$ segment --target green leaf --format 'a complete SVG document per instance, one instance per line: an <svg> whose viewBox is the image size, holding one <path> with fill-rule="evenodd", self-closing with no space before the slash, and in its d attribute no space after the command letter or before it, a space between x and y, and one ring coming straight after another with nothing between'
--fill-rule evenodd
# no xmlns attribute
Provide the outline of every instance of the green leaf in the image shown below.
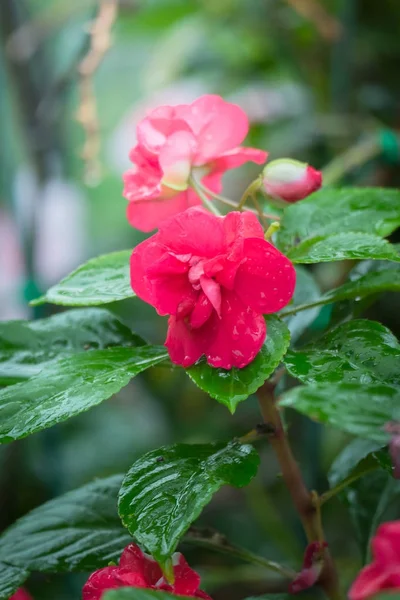
<svg viewBox="0 0 400 600"><path fill-rule="evenodd" d="M259 463L259 456L252 446L233 441L227 444L219 443L196 445L178 444L161 448L148 453L135 462L127 474L121 488L119 498L119 514L124 524L139 543L143 544L156 560L163 563L171 556L182 536L208 503L216 491L225 484L240 487L247 485L256 473Z"/></svg>
<svg viewBox="0 0 400 600"><path fill-rule="evenodd" d="M290 311L294 313L291 316L284 319L288 327L290 334L292 344L298 339L307 328L316 318L321 310L318 306L312 306L320 297L320 290L312 274L305 267L296 266L296 286L294 295L289 307ZM311 308L297 313L295 311L296 307L305 305L305 303L311 304ZM282 311L282 316L285 311Z"/></svg>
<svg viewBox="0 0 400 600"><path fill-rule="evenodd" d="M390 436L382 429L388 421L400 420L400 388L382 384L327 383L295 387L284 394L280 403L281 406L290 407L306 415L312 419L337 428L348 433L386 444Z"/></svg>
<svg viewBox="0 0 400 600"><path fill-rule="evenodd" d="M16 591L25 581L28 578L29 574L25 569L20 569L12 566L7 563L0 561L0 600L9 600Z"/></svg>
<svg viewBox="0 0 400 600"><path fill-rule="evenodd" d="M328 478L331 488L320 497L323 502L340 493L345 489L361 478L378 469L382 468L390 474L394 474L390 456L387 448L382 448L382 443L375 442L363 439L355 439L344 449L334 462L328 474Z"/></svg>
<svg viewBox="0 0 400 600"><path fill-rule="evenodd" d="M0 557L15 567L21 567L33 571L47 572L90 571L105 566L109 561L118 560L123 548L133 540L122 525L117 512L117 495L123 476L116 475L111 477L98 480L49 501L28 513L4 532L0 539Z"/></svg>
<svg viewBox="0 0 400 600"><path fill-rule="evenodd" d="M6 443L23 437L54 425L87 410L113 395L129 383L132 378L146 369L166 359L168 355L164 347L143 346L139 347L121 347L117 346L102 350L93 350L89 352L67 356L55 363L50 363L37 375L24 382L0 390L0 443Z"/></svg>
<svg viewBox="0 0 400 600"><path fill-rule="evenodd" d="M324 188L305 199L288 207L285 211L277 237L278 245L285 254L296 247L302 246L307 242L311 244L318 240L333 234L353 232L360 232L381 237L386 237L400 225L400 191L394 189L372 188L357 188L329 189Z"/></svg>
<svg viewBox="0 0 400 600"><path fill-rule="evenodd" d="M133 297L134 293L130 286L129 265L131 251L127 250L100 256L90 260L71 273L58 284L50 288L45 295L31 302L33 306L47 303L68 306L89 306L105 304Z"/></svg>
<svg viewBox="0 0 400 600"><path fill-rule="evenodd" d="M331 488L333 488L349 478L358 474L362 475L365 472L371 471L381 467L390 473L392 472L392 465L387 450L382 448L382 443L373 441L366 439L353 439L344 449L335 460L328 473L328 478Z"/></svg>
<svg viewBox="0 0 400 600"><path fill-rule="evenodd" d="M261 350L254 360L249 365L242 369L235 368L228 370L210 367L204 359L186 371L189 376L199 387L228 408L233 415L238 404L256 391L273 372L281 361L289 345L290 337L287 326L276 316L267 316L267 335L266 340Z"/></svg>
<svg viewBox="0 0 400 600"><path fill-rule="evenodd" d="M353 523L363 559L364 562L368 561L368 555L371 539L375 534L378 527L384 521L399 519L400 515L399 507L400 493L400 481L393 479L387 472L380 470L376 470L361 478L349 485L341 494L341 498L348 507L350 516Z"/></svg>
<svg viewBox="0 0 400 600"><path fill-rule="evenodd" d="M291 305L286 309L281 312L281 316L289 315L297 311L307 311L312 308L336 302L340 302L345 300L360 299L375 294L389 291L394 292L400 291L400 270L399 265L390 262L370 261L364 261L353 270L350 281L337 288L330 290L323 295L310 302L309 299L298 305ZM359 270L359 266L365 268L368 264L368 271L366 272ZM376 270L372 267L376 265ZM297 313L299 317L301 313Z"/></svg>
<svg viewBox="0 0 400 600"><path fill-rule="evenodd" d="M382 382L393 385L400 385L400 345L394 335L385 327L377 322L366 320L352 320L339 326L325 335L316 342L298 351L289 350L284 359L286 367L290 374L304 383L350 382L366 384Z"/></svg>
<svg viewBox="0 0 400 600"><path fill-rule="evenodd" d="M316 237L301 242L286 252L287 257L295 263L311 263L330 262L349 259L360 259L387 260L400 262L400 257L395 247L386 240L382 239L375 235L364 233L349 232L347 233L340 233L323 237Z"/></svg>
<svg viewBox="0 0 400 600"><path fill-rule="evenodd" d="M57 314L49 318L31 322L23 321L0 322L0 385L8 385L25 380L39 373L45 365L64 356L117 345L135 346L144 345L143 341L118 321L119 320L107 311L102 309L91 308L74 310Z"/></svg>

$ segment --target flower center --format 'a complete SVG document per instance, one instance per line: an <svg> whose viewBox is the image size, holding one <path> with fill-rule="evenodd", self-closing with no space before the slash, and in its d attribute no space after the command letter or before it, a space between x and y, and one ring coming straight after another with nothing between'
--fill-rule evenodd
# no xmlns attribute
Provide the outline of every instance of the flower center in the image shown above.
<svg viewBox="0 0 400 600"><path fill-rule="evenodd" d="M220 318L221 316L221 292L220 285L211 277L204 274L206 259L202 259L198 257L192 257L189 262L190 267L188 273L188 278L194 290L198 291L202 290L209 301L217 313Z"/></svg>

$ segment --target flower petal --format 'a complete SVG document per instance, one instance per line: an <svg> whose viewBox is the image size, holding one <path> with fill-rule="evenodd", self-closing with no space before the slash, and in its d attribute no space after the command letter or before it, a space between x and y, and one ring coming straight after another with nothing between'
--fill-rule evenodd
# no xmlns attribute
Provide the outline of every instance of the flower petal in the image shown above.
<svg viewBox="0 0 400 600"><path fill-rule="evenodd" d="M163 172L162 181L163 185L176 190L184 190L188 187L188 182L191 171L192 160L197 147L196 140L190 132L180 131L171 135L166 141L162 149L160 150L159 159L160 166Z"/></svg>
<svg viewBox="0 0 400 600"><path fill-rule="evenodd" d="M137 126L137 137L139 144L143 146L149 152L156 155L164 145L170 135L177 131L191 131L190 126L178 115L180 106L160 106L149 113Z"/></svg>
<svg viewBox="0 0 400 600"><path fill-rule="evenodd" d="M149 586L151 585L155 585L158 580L163 576L162 571L159 565L151 556L146 554L135 544L130 544L124 549L119 562L119 566L122 568L141 575Z"/></svg>
<svg viewBox="0 0 400 600"><path fill-rule="evenodd" d="M212 317L200 328L192 328L183 320L177 320L175 316L171 316L168 321L168 327L167 338L165 344L168 350L171 360L176 364L186 367L193 365L206 351L213 339L215 334L217 317Z"/></svg>
<svg viewBox="0 0 400 600"><path fill-rule="evenodd" d="M364 600L373 596L383 589L387 589L385 584L387 576L385 572L376 564L374 563L367 566L362 569L357 578L353 583L348 593L349 600Z"/></svg>
<svg viewBox="0 0 400 600"><path fill-rule="evenodd" d="M201 200L189 190L178 194L173 197L162 199L158 198L153 201L149 200L141 202L134 201L129 203L127 209L127 217L130 224L141 231L148 232L153 230L160 226L162 222L179 213L185 211L189 206L201 205Z"/></svg>
<svg viewBox="0 0 400 600"><path fill-rule="evenodd" d="M198 152L196 156L196 164L201 165L240 144L247 134L249 127L247 116L243 110L237 105L227 102L217 95L204 95L190 105L177 107L177 114L188 124L198 140Z"/></svg>
<svg viewBox="0 0 400 600"><path fill-rule="evenodd" d="M187 562L181 553L175 553L172 558L173 558L175 581L173 585L173 593L178 595L193 596L198 589L200 584L200 576L194 570L190 568Z"/></svg>
<svg viewBox="0 0 400 600"><path fill-rule="evenodd" d="M125 172L123 176L124 184L123 195L128 201L149 200L162 196L162 187L161 183L162 175L162 171L157 161L148 159L141 147L137 145L132 150L130 154L130 159L133 164L132 168Z"/></svg>
<svg viewBox="0 0 400 600"><path fill-rule="evenodd" d="M206 257L213 257L222 251L224 242L223 235L223 220L199 207L194 207L187 210L166 221L160 226L159 235L159 241L177 254L185 254L190 253L195 256Z"/></svg>
<svg viewBox="0 0 400 600"><path fill-rule="evenodd" d="M213 311L213 306L208 298L203 291L201 292L191 313L189 319L189 323L191 328L198 328L204 325L211 315Z"/></svg>
<svg viewBox="0 0 400 600"><path fill-rule="evenodd" d="M222 296L221 319L217 321L216 333L206 352L207 361L211 366L227 369L234 367L243 368L253 360L262 347L266 334L266 324L262 315L256 313L249 307L244 304L234 292L224 290Z"/></svg>
<svg viewBox="0 0 400 600"><path fill-rule="evenodd" d="M147 270L154 262L158 260L164 255L166 250L163 246L159 244L156 235L144 241L134 248L130 261L130 275L131 287L138 297L150 304L154 306L154 299L152 289L152 285L147 276Z"/></svg>
<svg viewBox="0 0 400 600"><path fill-rule="evenodd" d="M82 600L100 600L104 591L126 586L141 587L147 587L145 579L141 574L131 572L118 566L111 566L100 569L91 574L84 586L82 592Z"/></svg>
<svg viewBox="0 0 400 600"><path fill-rule="evenodd" d="M268 155L266 151L250 147L237 147L218 156L213 160L210 166L211 168L211 173L223 173L227 170L237 168L248 162L253 162L261 165L266 162Z"/></svg>
<svg viewBox="0 0 400 600"><path fill-rule="evenodd" d="M294 293L296 278L296 272L290 260L281 253L270 243L261 239L247 238L243 244L244 260L238 269L235 280L235 290L245 304L257 311L266 314L277 312L289 303Z"/></svg>

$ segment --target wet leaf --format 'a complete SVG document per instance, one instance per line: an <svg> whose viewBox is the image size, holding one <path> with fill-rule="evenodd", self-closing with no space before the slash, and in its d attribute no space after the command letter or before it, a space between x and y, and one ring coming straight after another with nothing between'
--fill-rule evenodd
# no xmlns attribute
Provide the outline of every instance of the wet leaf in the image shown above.
<svg viewBox="0 0 400 600"><path fill-rule="evenodd" d="M190 378L203 390L218 401L228 407L233 414L238 404L256 391L268 378L279 364L289 345L290 335L287 326L278 318L272 315L267 317L267 336L263 347L252 363L242 369L235 368L228 370L210 367L204 359L186 371Z"/></svg>
<svg viewBox="0 0 400 600"><path fill-rule="evenodd" d="M56 362L48 364L39 374L25 381L0 390L0 443L6 443L47 428L66 420L92 407L109 398L129 383L134 376L166 359L168 355L164 347L146 346L136 347L115 347L67 356Z"/></svg>
<svg viewBox="0 0 400 600"><path fill-rule="evenodd" d="M30 303L35 306L46 303L68 306L88 306L101 305L133 297L134 293L130 286L129 265L131 251L127 250L108 254L93 258L66 277L59 283L52 287L41 297Z"/></svg>
<svg viewBox="0 0 400 600"><path fill-rule="evenodd" d="M316 342L298 351L289 350L284 359L285 365L290 374L304 383L355 382L366 384L380 382L400 386L400 345L396 337L385 327L378 322L366 320L353 320L343 324L326 334Z"/></svg>
<svg viewBox="0 0 400 600"><path fill-rule="evenodd" d="M0 323L0 385L8 385L25 380L39 373L45 365L64 356L119 345L135 346L143 345L144 341L134 334L109 312L103 309L89 308L68 311L43 319L30 322L26 321L13 321Z"/></svg>
<svg viewBox="0 0 400 600"><path fill-rule="evenodd" d="M119 514L124 524L139 543L144 545L157 561L164 563L173 553L180 539L220 487L226 484L239 487L247 485L256 473L259 463L259 456L252 446L233 441L228 443L217 443L197 445L178 444L160 448L143 456L132 465L125 478L120 491L119 500Z"/></svg>
<svg viewBox="0 0 400 600"><path fill-rule="evenodd" d="M117 495L123 478L122 474L98 480L49 501L28 513L5 531L0 538L0 560L3 558L16 567L22 567L32 571L48 572L89 571L105 566L110 561L118 559L125 546L133 541L122 525L117 512Z"/></svg>

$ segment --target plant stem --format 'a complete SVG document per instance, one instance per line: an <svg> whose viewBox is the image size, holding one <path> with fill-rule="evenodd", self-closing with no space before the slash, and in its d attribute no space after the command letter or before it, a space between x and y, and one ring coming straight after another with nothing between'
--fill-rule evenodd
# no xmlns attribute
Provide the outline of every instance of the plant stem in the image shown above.
<svg viewBox="0 0 400 600"><path fill-rule="evenodd" d="M244 192L239 202L238 209L238 210L242 210L249 196L253 196L260 188L261 184L261 180L259 176L257 179L252 181L247 187Z"/></svg>
<svg viewBox="0 0 400 600"><path fill-rule="evenodd" d="M271 425L274 429L274 434L269 437L270 442L278 460L284 481L288 489L297 512L301 521L309 543L315 541L323 541L324 536L320 519L319 499L317 494L308 490L303 480L301 472L290 447L275 400L275 391L276 383L267 381L257 392L261 413L266 424ZM327 596L332 600L337 600L341 598L338 579L334 563L327 548L324 553L324 565L318 583L324 590Z"/></svg>
<svg viewBox="0 0 400 600"><path fill-rule="evenodd" d="M202 201L205 206L214 214L221 217L220 213L213 203L208 199L206 195L203 191L201 186L197 180L192 176L190 176L189 180L189 184L195 191L198 194Z"/></svg>
<svg viewBox="0 0 400 600"><path fill-rule="evenodd" d="M321 495L319 499L320 507L324 504L329 500L335 496L352 483L367 474L374 471L378 468L378 464L370 466L372 467L363 471L355 474L346 478L342 481L336 486L328 490Z"/></svg>
<svg viewBox="0 0 400 600"><path fill-rule="evenodd" d="M347 150L329 163L323 170L323 181L325 185L329 185L335 183L340 180L349 172L375 158L382 152L380 141L377 135L373 135L368 137Z"/></svg>
<svg viewBox="0 0 400 600"><path fill-rule="evenodd" d="M240 210L240 206L233 201L210 190L199 181L195 181L196 188L193 186L197 194L199 189L205 194L224 204L233 208L236 210ZM259 210L253 209L249 207L245 207L245 210L252 212L257 215L268 219L273 220L279 221L281 216L260 212Z"/></svg>
<svg viewBox="0 0 400 600"><path fill-rule="evenodd" d="M244 560L246 562L266 568L279 574L286 579L292 580L296 577L296 572L273 561L266 559L238 546L231 545L229 541L223 535L216 531L202 530L191 528L185 537L183 542L194 544Z"/></svg>

